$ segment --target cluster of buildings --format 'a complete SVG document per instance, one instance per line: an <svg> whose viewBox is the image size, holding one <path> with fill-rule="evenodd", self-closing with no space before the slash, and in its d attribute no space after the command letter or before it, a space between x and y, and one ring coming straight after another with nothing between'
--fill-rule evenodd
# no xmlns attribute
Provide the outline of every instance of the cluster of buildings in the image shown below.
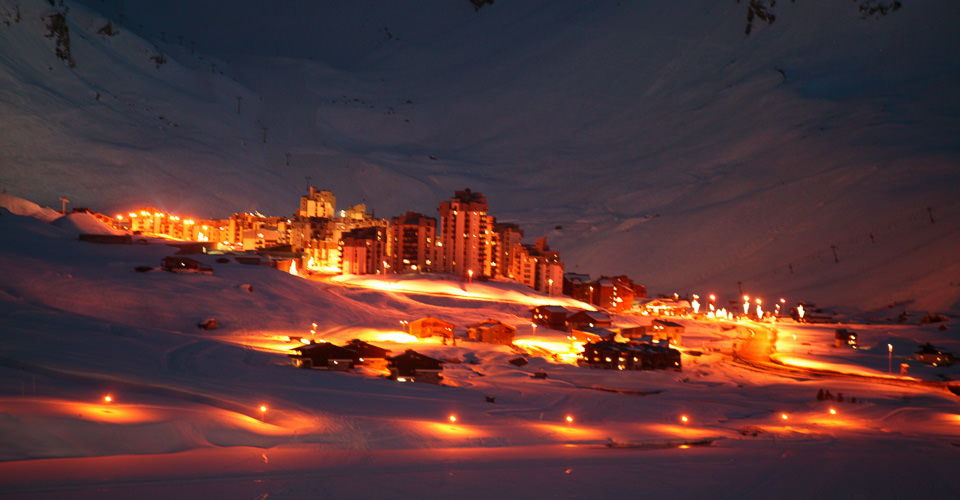
<svg viewBox="0 0 960 500"><path fill-rule="evenodd" d="M588 275L572 273L567 273L564 277L562 293L581 301L592 304L609 311L619 313L627 312L634 309L635 302L646 297L646 287L636 283L626 276L608 277L604 276L592 281Z"/></svg>
<svg viewBox="0 0 960 500"><path fill-rule="evenodd" d="M208 248L225 251L273 251L295 256L300 261L298 268L320 273L356 275L416 272L433 272L454 274L465 280L499 278L515 280L549 295L561 295L564 284L564 267L558 252L549 248L545 238L538 238L533 245L523 244L523 231L514 223L499 223L491 214L486 198L480 193L467 189L455 192L449 200L440 202L437 218L410 211L390 219L379 219L362 203L338 210L335 195L330 191L310 187L309 192L300 198L299 207L292 217L269 217L258 214L234 214L228 219L189 219L147 207L114 217L113 225L134 233L166 237L173 239L209 243Z"/></svg>
<svg viewBox="0 0 960 500"><path fill-rule="evenodd" d="M512 345L517 328L513 326L494 319L487 319L467 326L466 339L471 341L507 345ZM456 325L438 318L429 316L412 321L403 323L408 333L420 339L425 339L433 337L440 337L444 346L449 342L456 346L456 337L454 333Z"/></svg>
<svg viewBox="0 0 960 500"><path fill-rule="evenodd" d="M228 219L198 219L186 218L153 208L141 208L126 214L117 214L111 222L115 227L138 234L162 237L178 240L210 243L210 247L220 250L231 251L255 250L289 244L289 232L293 219L280 217L269 217L258 214L239 213L233 215Z"/></svg>
<svg viewBox="0 0 960 500"><path fill-rule="evenodd" d="M289 355L295 367L329 370L348 371L362 366L377 370L385 370L389 372L389 378L402 382L414 381L438 384L442 381L442 373L443 362L409 349L397 356L389 356L390 351L359 340L355 339L342 346L324 342L314 342L294 348Z"/></svg>

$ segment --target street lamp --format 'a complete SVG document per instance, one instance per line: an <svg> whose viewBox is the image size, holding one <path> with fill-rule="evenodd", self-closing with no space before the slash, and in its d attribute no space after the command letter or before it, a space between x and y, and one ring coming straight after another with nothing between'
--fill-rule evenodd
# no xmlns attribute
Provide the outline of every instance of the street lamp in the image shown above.
<svg viewBox="0 0 960 500"><path fill-rule="evenodd" d="M552 296L552 288L554 281L551 277L549 280L548 278L548 296Z"/></svg>
<svg viewBox="0 0 960 500"><path fill-rule="evenodd" d="M472 281L472 277L474 273L472 269L469 269L467 273L468 275L468 283L471 283Z"/></svg>

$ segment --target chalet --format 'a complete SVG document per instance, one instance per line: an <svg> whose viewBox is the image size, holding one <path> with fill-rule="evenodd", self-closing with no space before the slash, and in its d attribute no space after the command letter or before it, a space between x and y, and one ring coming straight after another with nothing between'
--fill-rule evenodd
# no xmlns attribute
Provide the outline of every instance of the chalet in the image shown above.
<svg viewBox="0 0 960 500"><path fill-rule="evenodd" d="M439 336L445 340L448 338L453 338L454 329L455 325L446 321L434 317L428 316L408 323L408 332L413 335L421 339L435 336Z"/></svg>
<svg viewBox="0 0 960 500"><path fill-rule="evenodd" d="M681 371L681 353L677 350L666 346L634 342L624 343L609 341L600 341L586 344L578 360L579 365L594 368L629 370L642 370L669 369Z"/></svg>
<svg viewBox="0 0 960 500"><path fill-rule="evenodd" d="M642 314L656 316L681 316L686 314L692 309L689 301L680 299L658 298L644 299L637 302L637 308Z"/></svg>
<svg viewBox="0 0 960 500"><path fill-rule="evenodd" d="M605 328L584 326L582 327L574 328L570 330L569 339L575 342L582 342L586 343L591 342L598 342L604 340L611 340L616 336L616 332Z"/></svg>
<svg viewBox="0 0 960 500"><path fill-rule="evenodd" d="M647 334L652 336L655 341L659 343L665 343L678 346L681 345L683 334L685 330L685 326L671 321L659 319L654 319L647 330Z"/></svg>
<svg viewBox="0 0 960 500"><path fill-rule="evenodd" d="M483 322L468 326L468 338L474 341L497 344L512 345L514 336L517 328L496 320L489 319Z"/></svg>
<svg viewBox="0 0 960 500"><path fill-rule="evenodd" d="M850 347L856 350L857 346L857 334L854 330L842 329L835 329L835 336L834 347Z"/></svg>
<svg viewBox="0 0 960 500"><path fill-rule="evenodd" d="M362 341L358 339L352 339L349 343L344 345L345 348L355 351L358 356L358 363L362 365L369 366L373 368L378 368L386 369L387 365L387 358L390 351Z"/></svg>
<svg viewBox="0 0 960 500"><path fill-rule="evenodd" d="M956 362L956 357L951 353L943 351L929 343L927 343L919 346L919 350L914 354L913 358L921 362L935 367L950 366Z"/></svg>
<svg viewBox="0 0 960 500"><path fill-rule="evenodd" d="M162 259L162 269L170 272L189 273L202 273L211 274L213 271L212 267L190 258L178 256L169 256Z"/></svg>
<svg viewBox="0 0 960 500"><path fill-rule="evenodd" d="M290 354L294 366L302 368L329 369L334 370L349 370L359 363L359 357L356 351L324 342L319 343L313 343L293 348L296 354Z"/></svg>
<svg viewBox="0 0 960 500"><path fill-rule="evenodd" d="M423 382L437 384L441 383L442 377L441 373L443 362L426 356L409 349L404 353L397 356L387 358L391 379L403 382Z"/></svg>
<svg viewBox="0 0 960 500"><path fill-rule="evenodd" d="M644 337L648 336L647 329L648 331L648 326L630 326L626 327L620 327L619 332L621 336L627 339L634 340L640 340ZM652 336L650 336L650 340L652 341Z"/></svg>
<svg viewBox="0 0 960 500"><path fill-rule="evenodd" d="M390 351L357 339L353 339L348 344L344 345L345 348L353 350L358 353L359 356L364 359L386 359L387 355Z"/></svg>
<svg viewBox="0 0 960 500"><path fill-rule="evenodd" d="M566 320L571 311L561 306L543 305L535 308L531 310L532 320L534 324L545 326L552 329L563 331L567 329Z"/></svg>
<svg viewBox="0 0 960 500"><path fill-rule="evenodd" d="M566 321L568 328L571 329L586 327L597 327L604 328L612 326L612 320L608 314L600 311L579 311L569 315Z"/></svg>

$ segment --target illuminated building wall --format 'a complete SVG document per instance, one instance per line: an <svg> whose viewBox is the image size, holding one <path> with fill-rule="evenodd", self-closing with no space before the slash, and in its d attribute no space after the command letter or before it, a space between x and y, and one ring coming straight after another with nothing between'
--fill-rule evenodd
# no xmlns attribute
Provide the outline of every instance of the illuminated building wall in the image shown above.
<svg viewBox="0 0 960 500"><path fill-rule="evenodd" d="M495 223L494 228L495 237L496 235L494 254L494 259L495 275L514 279L511 264L516 247L522 245L523 232L516 223Z"/></svg>
<svg viewBox="0 0 960 500"><path fill-rule="evenodd" d="M536 290L549 295L561 295L563 291L563 264L560 260L559 252L550 250L544 238L538 238L535 245L514 244L508 271L508 276Z"/></svg>
<svg viewBox="0 0 960 500"><path fill-rule="evenodd" d="M332 218L336 217L336 198L331 191L325 190L318 191L317 188L310 186L309 194L300 198L300 207L297 213L297 217L319 217Z"/></svg>
<svg viewBox="0 0 960 500"><path fill-rule="evenodd" d="M376 274L384 274L387 256L386 251L387 232L385 227L366 227L355 229L343 234L340 243L340 249L341 261L339 266L342 274L349 275Z"/></svg>
<svg viewBox="0 0 960 500"><path fill-rule="evenodd" d="M493 275L493 234L492 229L493 217L488 214L489 209L484 195L467 190L457 191L450 201L441 202L438 209L440 217L440 237L437 250L438 271L452 273L466 278L472 270L473 277Z"/></svg>
<svg viewBox="0 0 960 500"><path fill-rule="evenodd" d="M405 215L392 218L389 227L391 255L390 272L398 273L410 271L430 272L434 270L436 231L437 222L435 218L425 216L415 212L406 212Z"/></svg>

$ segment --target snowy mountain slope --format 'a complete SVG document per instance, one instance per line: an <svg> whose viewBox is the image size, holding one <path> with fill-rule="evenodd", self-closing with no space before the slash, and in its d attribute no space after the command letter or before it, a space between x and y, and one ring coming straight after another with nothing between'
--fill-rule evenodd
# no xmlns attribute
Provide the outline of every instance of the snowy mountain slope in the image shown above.
<svg viewBox="0 0 960 500"><path fill-rule="evenodd" d="M269 213L290 213L307 182L333 190L345 205L364 199L383 217L411 209L433 214L437 202L465 186L487 194L494 215L521 223L529 237L547 235L573 271L629 274L656 292L690 291L736 293L738 281L749 294L784 295L863 309L906 302L916 309L957 310L960 294L953 256L960 226L955 195L958 178L957 34L948 20L960 18L957 6L910 2L892 15L861 20L854 4L807 0L777 5L777 22L744 36L745 3L685 1L683 6L610 2L502 2L474 11L469 2L306 3L268 9L257 2L239 2L228 9L192 2L85 2L97 14L74 4L67 18L74 30L76 69L58 63L37 19L49 7L43 2L19 2L31 15L0 30L8 55L0 60L7 90L0 99L7 129L2 184L13 193L50 204L61 194L86 205L122 210L141 202L213 216L256 208ZM101 87L131 98L126 107L89 99ZM94 34L109 17L121 32L113 38ZM169 60L157 70L147 56L160 51ZM59 180L57 174L79 172L83 182Z"/></svg>
<svg viewBox="0 0 960 500"><path fill-rule="evenodd" d="M0 488L11 497L199 498L211 496L315 498L318 490L356 495L486 498L492 493L590 497L598 493L597 481L615 485L626 476L651 486L644 491L685 496L711 496L719 487L729 496L763 496L778 487L781 497L909 495L915 488L902 475L927 477L927 493L947 497L951 491L958 434L956 396L944 388L941 376L956 376L960 368L919 366L908 356L917 343L930 342L956 350L957 325L953 321L928 325L848 325L861 333L862 350L833 348L833 327L779 323L778 353L829 368L886 376L887 361L911 363L911 374L933 384L765 370L733 361L731 350L774 325L677 319L685 325L683 372L595 370L535 355L522 367L507 362L519 354L506 346L477 343L393 342L377 335L395 329L396 319L431 314L462 324L491 316L518 326L518 338L565 338L566 332L529 331L527 306L346 287L301 279L267 267L218 262L208 255L213 275L135 272L134 266L154 264L174 250L159 241L144 245L102 245L77 241L72 233L40 219L0 212L0 406ZM340 343L356 335L397 352L409 347L446 361L443 386L397 383L363 370L351 373L295 369L286 358L290 335L306 336L310 321L318 322L318 336ZM210 314L218 318L219 330L200 330L195 321ZM633 499L637 490L618 486L602 496ZM814 394L825 388L846 400L816 400ZM539 369L550 374L545 380L530 376ZM897 350L888 358L887 343Z"/></svg>

